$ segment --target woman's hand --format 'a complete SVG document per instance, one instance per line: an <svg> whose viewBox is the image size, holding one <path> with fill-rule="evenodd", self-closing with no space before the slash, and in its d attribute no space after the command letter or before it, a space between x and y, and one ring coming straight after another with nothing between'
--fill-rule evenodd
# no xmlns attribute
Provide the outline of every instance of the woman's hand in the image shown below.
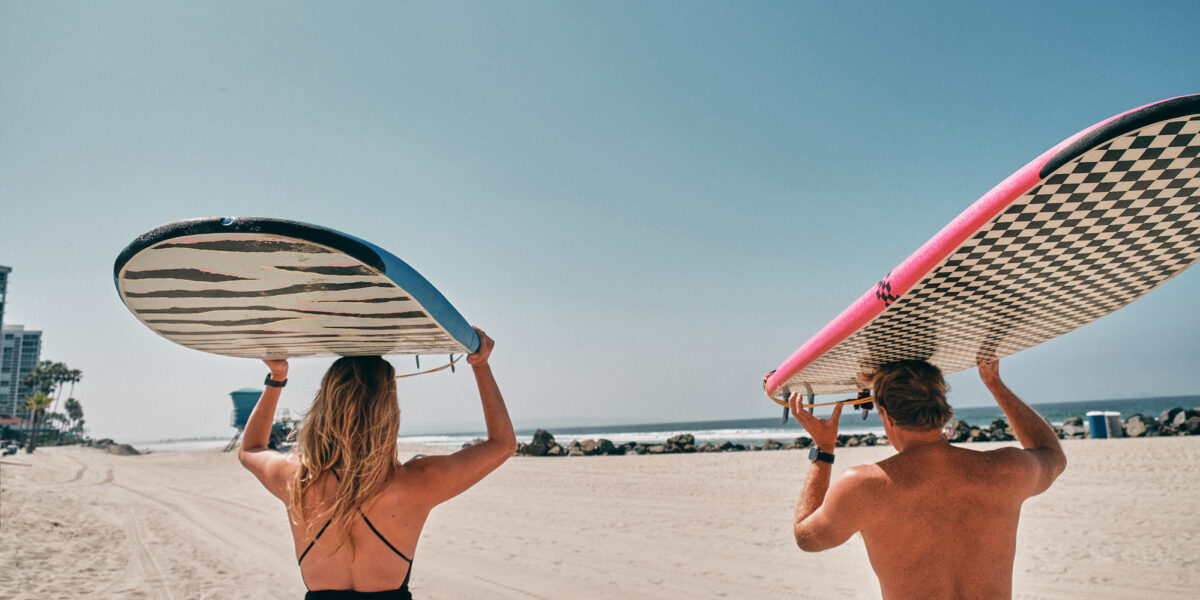
<svg viewBox="0 0 1200 600"><path fill-rule="evenodd" d="M474 353L467 355L467 362L473 367L477 367L486 366L491 353L495 345L494 340L489 337L485 332L477 327L473 327L479 338L480 344L478 350Z"/></svg>
<svg viewBox="0 0 1200 600"><path fill-rule="evenodd" d="M268 366L271 374L271 378L275 381L283 381L287 379L289 365L287 359L282 359L280 360L266 360L262 361Z"/></svg>

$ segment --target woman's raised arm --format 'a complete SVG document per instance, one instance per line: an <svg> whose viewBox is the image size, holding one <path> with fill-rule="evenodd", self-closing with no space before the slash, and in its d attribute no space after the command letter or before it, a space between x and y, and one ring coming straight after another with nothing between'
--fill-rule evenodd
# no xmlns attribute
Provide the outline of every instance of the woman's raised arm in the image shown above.
<svg viewBox="0 0 1200 600"><path fill-rule="evenodd" d="M495 342L480 329L474 328L480 339L480 349L467 357L468 363L472 366L480 395L488 437L485 441L471 446L447 456L433 456L420 459L409 464L421 471L428 484L427 489L437 503L460 494L493 471L514 454L517 446L516 437L502 395L495 380L488 361Z"/></svg>
<svg viewBox="0 0 1200 600"><path fill-rule="evenodd" d="M291 461L282 453L269 449L269 442L278 400L283 386L267 385L255 406L245 426L238 455L239 460L244 467L256 476L259 480L271 493L285 502L288 501L287 487L291 474ZM265 360L270 372L270 381L286 383L288 371L288 364L286 360Z"/></svg>

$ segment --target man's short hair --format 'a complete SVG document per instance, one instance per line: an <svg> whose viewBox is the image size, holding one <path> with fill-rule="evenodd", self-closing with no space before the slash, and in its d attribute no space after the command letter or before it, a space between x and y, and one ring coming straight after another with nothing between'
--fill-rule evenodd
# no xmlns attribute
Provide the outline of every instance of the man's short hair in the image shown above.
<svg viewBox="0 0 1200 600"><path fill-rule="evenodd" d="M871 376L875 402L885 409L889 417L901 428L917 431L941 429L954 414L946 399L947 386L939 368L922 360L902 360L879 366Z"/></svg>

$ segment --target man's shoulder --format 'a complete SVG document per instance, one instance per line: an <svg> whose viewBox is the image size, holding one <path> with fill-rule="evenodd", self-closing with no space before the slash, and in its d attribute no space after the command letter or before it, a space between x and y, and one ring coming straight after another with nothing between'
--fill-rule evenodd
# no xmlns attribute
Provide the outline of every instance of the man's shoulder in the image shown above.
<svg viewBox="0 0 1200 600"><path fill-rule="evenodd" d="M991 463L999 467L1008 466L1018 467L1026 465L1031 459L1029 452L1021 448L1009 446L988 450L984 450L962 449L965 451L973 452L979 455L981 459Z"/></svg>
<svg viewBox="0 0 1200 600"><path fill-rule="evenodd" d="M847 468L837 479L838 485L866 492L883 488L888 484L889 477L881 465L884 461L878 463L862 464Z"/></svg>

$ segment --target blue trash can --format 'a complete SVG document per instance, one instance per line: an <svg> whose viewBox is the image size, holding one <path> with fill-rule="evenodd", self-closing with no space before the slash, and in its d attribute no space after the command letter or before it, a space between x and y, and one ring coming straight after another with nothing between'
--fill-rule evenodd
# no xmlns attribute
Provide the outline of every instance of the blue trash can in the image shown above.
<svg viewBox="0 0 1200 600"><path fill-rule="evenodd" d="M1101 411L1091 411L1086 414L1090 432L1090 437L1094 439L1106 439L1108 435L1107 421L1105 412Z"/></svg>

